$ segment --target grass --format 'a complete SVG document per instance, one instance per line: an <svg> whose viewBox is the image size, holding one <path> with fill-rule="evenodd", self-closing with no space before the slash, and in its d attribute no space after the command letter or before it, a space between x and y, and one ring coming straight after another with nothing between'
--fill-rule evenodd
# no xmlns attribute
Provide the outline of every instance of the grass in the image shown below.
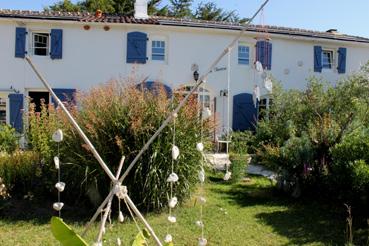
<svg viewBox="0 0 369 246"><path fill-rule="evenodd" d="M291 201L290 198L282 197L274 193L269 180L259 177L252 177L251 181L246 183L230 184L223 182L221 178L214 175L206 185L206 191L207 203L204 211L205 233L209 245L344 245L345 218L344 213L338 213L326 207L313 203L298 201ZM48 220L34 218L26 220L2 217L0 221L0 245L58 245L50 231ZM193 198L174 211L178 221L170 230L176 245L196 245L200 232L194 223L199 216L199 208ZM134 223L128 219L122 224L118 224L114 217L113 226L107 229L105 245L114 245L118 236L122 239L123 245L127 245L137 232ZM166 214L148 214L147 219L161 239L167 232ZM98 226L96 223L85 238L91 243L95 239ZM66 220L77 232L83 231L83 223Z"/></svg>

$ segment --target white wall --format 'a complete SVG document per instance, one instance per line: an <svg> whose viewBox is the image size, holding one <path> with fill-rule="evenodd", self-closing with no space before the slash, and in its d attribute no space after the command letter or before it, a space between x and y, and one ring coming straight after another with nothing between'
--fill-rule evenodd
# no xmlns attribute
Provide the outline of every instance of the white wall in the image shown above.
<svg viewBox="0 0 369 246"><path fill-rule="evenodd" d="M174 87L192 82L191 64L196 63L200 66L200 73L205 71L209 65L235 36L238 32L234 31L196 28L124 24L111 24L109 32L103 30L104 24L92 23L89 32L83 29L84 23L36 21L24 20L25 26L31 30L49 30L53 28L63 28L63 60L52 60L48 57L31 56L34 62L54 88L75 88L79 90L86 90L110 79L126 77L130 75L133 68L138 76L137 81L148 76L150 80L159 80L168 85ZM369 60L369 44L296 38L278 35L271 35L273 46L271 74L286 88L294 88L301 89L305 87L307 78L314 75L328 80L334 83L339 78L357 70ZM23 92L30 89L44 88L24 60L14 57L15 41L15 29L20 23L12 20L1 19L0 24L0 88L14 88ZM126 63L126 39L127 33L132 31L140 31L148 33L149 37L159 36L165 38L167 42L167 62L150 61L151 41L147 42L149 59L147 64L135 65ZM322 73L314 73L313 68L313 45L332 48L347 47L347 74L339 75L335 69L328 71L323 69ZM231 54L231 95L247 92L251 93L255 84L261 85L261 80L252 67L237 64L237 46ZM227 88L227 71L220 71L209 74L207 85L215 96L219 97L219 91ZM255 56L254 45L258 34L248 33L241 39L251 45L251 64ZM220 116L222 115L222 98L218 98L217 108ZM226 56L217 67L224 67L228 64ZM298 61L302 61L303 65L298 67ZM284 73L287 68L289 73Z"/></svg>

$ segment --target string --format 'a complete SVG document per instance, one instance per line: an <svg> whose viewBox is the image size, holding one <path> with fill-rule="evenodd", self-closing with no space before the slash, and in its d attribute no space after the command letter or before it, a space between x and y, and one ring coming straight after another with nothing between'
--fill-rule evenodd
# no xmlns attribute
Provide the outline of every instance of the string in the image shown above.
<svg viewBox="0 0 369 246"><path fill-rule="evenodd" d="M131 211L130 207L127 202L125 197L124 195L123 199L125 203L132 218L134 222L136 227L141 234L142 232L142 231L138 224L138 223L135 218L132 211Z"/></svg>

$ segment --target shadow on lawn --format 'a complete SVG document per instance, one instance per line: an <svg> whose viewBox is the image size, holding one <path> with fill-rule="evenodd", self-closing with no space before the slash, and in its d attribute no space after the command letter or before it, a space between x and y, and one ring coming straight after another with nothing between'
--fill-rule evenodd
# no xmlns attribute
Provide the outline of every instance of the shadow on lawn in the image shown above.
<svg viewBox="0 0 369 246"><path fill-rule="evenodd" d="M4 222L11 223L16 223L22 221L31 221L35 224L41 225L50 223L51 216L56 216L59 214L52 209L52 202L48 201L32 201L21 199L11 199L0 205L0 220ZM76 207L70 207L66 204L63 209L63 217L66 221L73 222L77 223L86 221L88 218L88 212L82 212Z"/></svg>
<svg viewBox="0 0 369 246"><path fill-rule="evenodd" d="M272 227L275 232L289 239L288 245L301 245L311 243L317 243L325 245L344 245L345 216L319 204L308 201L298 201L276 193L271 185L265 182L261 184L257 182L255 183L236 184L224 187L219 185L210 189L230 202L242 207L263 206L276 207L272 209L267 209L254 215L257 220L261 223Z"/></svg>

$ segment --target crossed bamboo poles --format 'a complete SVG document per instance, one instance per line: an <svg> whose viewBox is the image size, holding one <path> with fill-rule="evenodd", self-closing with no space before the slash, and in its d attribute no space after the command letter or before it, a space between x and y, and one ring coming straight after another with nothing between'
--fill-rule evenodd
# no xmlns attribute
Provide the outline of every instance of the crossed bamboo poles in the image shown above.
<svg viewBox="0 0 369 246"><path fill-rule="evenodd" d="M33 63L30 57L26 55L25 60L28 62L32 69L64 112L69 120L82 138L89 147L94 156L110 179L113 184L113 187L103 202L98 208L93 216L86 225L82 237L86 234L92 224L107 205L97 238L100 241L102 237L102 230L103 230L107 215L109 213L113 196L123 189L123 198L136 215L142 222L151 235L158 246L163 246L160 240L156 235L154 231L127 194L128 192L125 186L122 186L122 183L132 169L143 154L164 129L173 119L180 109L184 106L191 96L207 78L210 73L217 65L224 56L231 52L235 45L245 32L247 28L250 24L270 0L265 0L264 2L255 13L247 22L243 27L240 32L209 67L196 83L191 90L175 109L167 118L153 135L146 143L134 159L127 168L123 175L119 179L119 177L124 160L123 156L116 175L115 177L103 160L91 142L82 130L65 106L52 89L50 85Z"/></svg>

